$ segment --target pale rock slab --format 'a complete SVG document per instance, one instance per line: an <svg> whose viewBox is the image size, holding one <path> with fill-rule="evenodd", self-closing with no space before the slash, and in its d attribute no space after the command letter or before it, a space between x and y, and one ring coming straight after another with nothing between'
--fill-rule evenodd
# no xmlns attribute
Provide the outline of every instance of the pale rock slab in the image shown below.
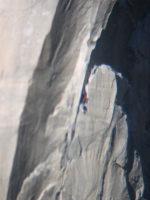
<svg viewBox="0 0 150 200"><path fill-rule="evenodd" d="M6 197L10 174L12 169L12 165L16 146L18 128L20 121L20 117L25 103L27 92L31 82L30 81L34 70L37 64L37 62L43 43L43 41L51 26L58 1L49 0L43 1L25 1L27 0L18 1L2 0L0 3L0 39L1 43L0 50L0 89L1 93L0 100L0 183L0 199L5 199ZM46 17L45 13L47 13L49 17Z"/></svg>

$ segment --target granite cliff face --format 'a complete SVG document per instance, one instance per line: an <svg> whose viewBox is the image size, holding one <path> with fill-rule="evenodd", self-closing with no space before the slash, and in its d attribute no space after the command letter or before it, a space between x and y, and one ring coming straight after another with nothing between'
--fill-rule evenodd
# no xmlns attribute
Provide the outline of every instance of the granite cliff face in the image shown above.
<svg viewBox="0 0 150 200"><path fill-rule="evenodd" d="M150 0L74 0L14 1L13 5L7 0L1 0L0 5L1 62L0 75L1 102L0 127L1 131L0 138L0 199L5 200L125 200L150 200L150 162L149 158L150 126L150 43ZM85 88L89 102L85 104L87 110L85 115L82 111L82 93Z"/></svg>

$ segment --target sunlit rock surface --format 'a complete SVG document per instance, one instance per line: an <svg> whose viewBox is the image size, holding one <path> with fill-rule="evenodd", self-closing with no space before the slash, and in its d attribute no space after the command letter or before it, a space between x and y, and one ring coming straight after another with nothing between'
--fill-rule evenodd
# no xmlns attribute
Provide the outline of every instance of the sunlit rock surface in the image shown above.
<svg viewBox="0 0 150 200"><path fill-rule="evenodd" d="M0 98L0 184L0 199L6 199L6 195L8 188L10 173L12 169L13 160L16 147L17 143L18 131L20 124L20 117L22 112L25 105L27 95L29 86L32 82L32 75L36 67L43 44L43 40L44 40L51 26L57 5L58 1L51 0L42 2L33 0L34 1L28 1L24 0L18 1L2 0L0 3L0 59L0 89L1 93Z"/></svg>
<svg viewBox="0 0 150 200"><path fill-rule="evenodd" d="M150 2L146 0L120 0L116 1L110 0L68 0L20 1L14 0L13 4L8 0L0 0L0 38L1 42L0 53L1 57L0 78L0 88L1 92L0 105L0 200L48 200L52 199L59 200L150 200L149 144L150 124L150 106L149 102L150 76L149 64L150 60ZM81 101L82 91L85 87L89 101L85 105L87 109L86 113L82 113Z"/></svg>

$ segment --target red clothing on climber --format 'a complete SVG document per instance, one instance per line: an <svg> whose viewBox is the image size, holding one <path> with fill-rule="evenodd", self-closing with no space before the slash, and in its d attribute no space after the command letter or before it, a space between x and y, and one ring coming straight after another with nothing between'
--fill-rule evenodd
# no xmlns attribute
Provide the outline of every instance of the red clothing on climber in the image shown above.
<svg viewBox="0 0 150 200"><path fill-rule="evenodd" d="M88 101L87 94L85 88L84 88L82 92L81 103L82 106L82 110L84 114L87 112L87 106L86 108L85 103L89 102Z"/></svg>
<svg viewBox="0 0 150 200"><path fill-rule="evenodd" d="M88 100L86 93L83 97L82 101L85 102L89 101Z"/></svg>
<svg viewBox="0 0 150 200"><path fill-rule="evenodd" d="M83 89L82 96L82 102L87 103L88 100L86 91L84 90L86 89Z"/></svg>

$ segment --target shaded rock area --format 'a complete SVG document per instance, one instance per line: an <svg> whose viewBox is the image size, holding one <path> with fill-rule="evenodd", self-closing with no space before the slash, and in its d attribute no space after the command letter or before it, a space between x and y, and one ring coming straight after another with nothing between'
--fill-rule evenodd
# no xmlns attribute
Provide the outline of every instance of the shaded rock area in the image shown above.
<svg viewBox="0 0 150 200"><path fill-rule="evenodd" d="M0 199L9 200L136 200L150 200L150 163L149 159L150 121L150 72L149 68L150 62L150 0L120 0L116 1L110 0L64 0L56 1L48 0L44 3L39 1L30 1L29 5L24 1L20 3L15 3L13 8L6 13L3 11L8 9L9 0L2 3L3 12L2 18L14 14L14 10L19 10L15 17L7 22L5 35L8 31L10 23L14 23L15 29L11 29L11 35L15 40L9 39L5 51L10 47L10 63L3 60L4 66L1 75L1 87L2 95L5 94L1 101L6 114L8 112L7 105L16 106L20 101L18 111L11 109L11 115L16 116L15 122L11 123L12 130L3 122L11 120L3 111L0 120L2 129L0 146L1 150L0 177ZM87 95L86 112L82 112L82 95L84 89ZM7 145L6 137L12 137L10 147L3 152L3 147ZM15 88L13 102L6 100L13 94L9 91ZM20 78L25 76L23 84L15 84ZM22 12L22 18L17 19L17 14ZM12 86L7 87L11 78ZM18 101L18 95L22 96ZM19 62L16 57L20 57ZM3 173L7 167L5 174Z"/></svg>
<svg viewBox="0 0 150 200"><path fill-rule="evenodd" d="M150 175L149 170L149 162L148 158L149 146L149 141L148 137L149 133L149 120L150 108L149 104L150 74L149 63L150 65L150 42L149 44L150 36L149 32L150 26L149 27L150 19L150 5L149 1L118 1L115 6L113 11L109 19L106 30L102 34L100 38L97 43L96 47L92 54L91 65L96 64L106 63L112 66L117 71L122 73L124 77L129 81L130 88L127 92L123 101L117 101L117 104L121 104L124 111L128 117L129 138L128 156L129 162L128 166L129 174L129 184L131 188L133 199L137 198L137 200L142 193L140 190L143 184L141 178L143 175L144 183L144 192L143 196L147 199L150 199L150 190L149 179ZM139 187L139 193L134 191Z"/></svg>

